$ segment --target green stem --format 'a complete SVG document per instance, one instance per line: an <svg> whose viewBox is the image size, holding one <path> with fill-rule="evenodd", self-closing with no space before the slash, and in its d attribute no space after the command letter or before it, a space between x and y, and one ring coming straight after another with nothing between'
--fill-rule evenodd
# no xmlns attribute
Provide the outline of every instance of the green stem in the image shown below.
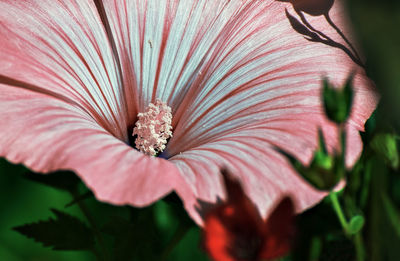
<svg viewBox="0 0 400 261"><path fill-rule="evenodd" d="M111 260L109 257L108 253L102 234L101 234L99 229L95 220L86 206L83 202L84 201L77 201L77 204L79 208L87 220L92 229L97 242L98 242L100 251L93 251L96 256L98 260L105 260L103 261ZM72 193L74 198L77 198L77 193L75 192L73 193Z"/></svg>
<svg viewBox="0 0 400 261"><path fill-rule="evenodd" d="M104 259L99 251L98 251L94 246L92 250L91 248L92 253L95 255L97 260L102 260Z"/></svg>
<svg viewBox="0 0 400 261"><path fill-rule="evenodd" d="M162 253L161 256L160 260L162 261L167 260L168 257L176 246L179 243L189 230L191 226L185 224L183 225L178 227L176 231Z"/></svg>
<svg viewBox="0 0 400 261"><path fill-rule="evenodd" d="M345 217L337 197L337 193L335 192L331 192L329 196L331 200L333 208L335 211L344 231L345 235L349 237L348 227L349 225ZM357 259L357 261L364 261L364 253L365 253L362 239L361 235L361 232L356 233L352 238L355 248Z"/></svg>
<svg viewBox="0 0 400 261"><path fill-rule="evenodd" d="M345 216L337 196L337 193L332 191L329 195L332 203L332 206L337 216L345 234L348 237L350 237L349 228L349 224ZM364 261L365 258L364 253L365 253L364 248L361 232L359 232L352 237L355 248L356 253L357 261ZM341 164L345 164L346 142L346 134L344 130L344 124L339 124L340 135L339 139L341 147Z"/></svg>
<svg viewBox="0 0 400 261"><path fill-rule="evenodd" d="M365 251L363 242L362 237L360 232L354 236L353 240L355 247L356 251L357 261L364 261L365 259Z"/></svg>
<svg viewBox="0 0 400 261"><path fill-rule="evenodd" d="M332 191L329 195L332 203L333 208L339 220L346 235L348 234L348 223L345 217L341 207L339 201L337 197L337 193Z"/></svg>

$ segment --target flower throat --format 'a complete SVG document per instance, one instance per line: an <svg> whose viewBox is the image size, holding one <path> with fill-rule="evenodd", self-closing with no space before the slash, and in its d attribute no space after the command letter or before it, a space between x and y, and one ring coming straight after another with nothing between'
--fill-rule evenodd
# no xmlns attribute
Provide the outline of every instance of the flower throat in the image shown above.
<svg viewBox="0 0 400 261"><path fill-rule="evenodd" d="M144 112L138 114L138 119L133 130L133 136L136 136L135 145L138 150L147 155L151 156L155 156L163 151L166 147L167 141L172 135L172 117L171 108L167 104L163 102L159 99L156 99L155 104L150 103Z"/></svg>

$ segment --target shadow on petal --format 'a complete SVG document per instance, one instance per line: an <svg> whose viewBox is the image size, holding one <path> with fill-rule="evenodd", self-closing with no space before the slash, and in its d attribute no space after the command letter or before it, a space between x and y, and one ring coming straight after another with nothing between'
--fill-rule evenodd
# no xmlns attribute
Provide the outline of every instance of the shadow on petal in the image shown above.
<svg viewBox="0 0 400 261"><path fill-rule="evenodd" d="M308 14L313 16L326 15L328 14L334 3L334 0L278 0L276 1L283 2L288 2L292 4L294 8L297 12L301 11Z"/></svg>

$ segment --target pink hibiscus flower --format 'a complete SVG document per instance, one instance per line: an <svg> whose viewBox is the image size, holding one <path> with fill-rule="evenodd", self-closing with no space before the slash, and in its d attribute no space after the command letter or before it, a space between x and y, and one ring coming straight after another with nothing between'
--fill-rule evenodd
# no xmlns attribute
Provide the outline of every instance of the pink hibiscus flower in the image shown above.
<svg viewBox="0 0 400 261"><path fill-rule="evenodd" d="M22 163L35 171L45 173L61 169L74 170L100 200L115 204L148 205L174 190L180 196L187 211L197 223L202 224L202 219L196 210L197 200L212 201L225 196L219 177L219 167L226 166L242 182L244 190L264 216L268 216L273 205L284 194L296 195L295 206L300 211L318 202L324 194L313 189L296 174L283 156L277 153L274 147L280 147L305 162L309 161L317 144L317 128L321 125L331 149L337 142L336 127L325 118L320 102L321 78L326 77L338 84L343 83L351 71L355 72L355 101L348 125L348 164L352 164L360 154L362 144L358 133L376 105L376 95L363 71L342 49L309 39L294 29L287 13L296 14L292 4L278 1L230 0L130 0L1 0L0 5L0 62L0 155L15 163ZM340 36L322 17L305 15L310 24L339 43L346 44ZM349 36L338 0L329 12L333 22ZM148 137L153 137L158 148L146 148ZM136 142L131 138L135 125L137 137ZM155 112L163 111L163 117L153 117ZM171 114L172 138L168 133ZM160 158L149 155L163 151Z"/></svg>

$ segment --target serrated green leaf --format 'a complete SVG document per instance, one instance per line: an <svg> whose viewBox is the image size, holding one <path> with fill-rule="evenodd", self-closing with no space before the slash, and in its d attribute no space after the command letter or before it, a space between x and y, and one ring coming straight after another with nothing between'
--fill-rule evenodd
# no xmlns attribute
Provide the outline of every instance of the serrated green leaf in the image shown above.
<svg viewBox="0 0 400 261"><path fill-rule="evenodd" d="M109 222L104 225L102 229L103 232L110 235L114 238L113 254L114 260L118 261L122 261L122 260L126 261L133 260L135 253L135 244L134 246L135 238L135 233L133 224L127 220L119 216L112 216L109 221Z"/></svg>
<svg viewBox="0 0 400 261"><path fill-rule="evenodd" d="M52 187L57 189L64 190L71 192L75 190L76 186L78 185L80 181L79 179L73 172L69 171L58 171L53 173L47 174L39 174L32 172L26 173L25 176L27 179L38 183Z"/></svg>
<svg viewBox="0 0 400 261"><path fill-rule="evenodd" d="M65 205L65 207L69 207L83 200L90 198L92 198L94 195L92 191L87 191L86 193L79 195L76 197L71 201Z"/></svg>
<svg viewBox="0 0 400 261"><path fill-rule="evenodd" d="M352 217L349 223L348 230L349 233L351 234L355 234L357 233L363 228L365 221L364 217L360 215L355 215L357 216Z"/></svg>
<svg viewBox="0 0 400 261"><path fill-rule="evenodd" d="M112 216L109 221L103 226L102 231L112 236L114 240L113 255L115 261L144 260L149 261L154 260L158 260L159 253L162 249L160 245L161 241L153 217L153 207L137 210L133 208L134 212L134 216L131 221L119 216Z"/></svg>
<svg viewBox="0 0 400 261"><path fill-rule="evenodd" d="M55 214L55 218L50 218L47 220L15 227L12 229L25 236L43 244L46 247L51 247L55 250L92 250L94 246L94 237L91 229L90 229L81 221L77 218L55 209L50 210Z"/></svg>
<svg viewBox="0 0 400 261"><path fill-rule="evenodd" d="M133 228L133 224L126 219L122 217L118 216L111 216L109 222L106 223L101 230L105 233L109 234L113 236L117 236L124 233L128 230Z"/></svg>

